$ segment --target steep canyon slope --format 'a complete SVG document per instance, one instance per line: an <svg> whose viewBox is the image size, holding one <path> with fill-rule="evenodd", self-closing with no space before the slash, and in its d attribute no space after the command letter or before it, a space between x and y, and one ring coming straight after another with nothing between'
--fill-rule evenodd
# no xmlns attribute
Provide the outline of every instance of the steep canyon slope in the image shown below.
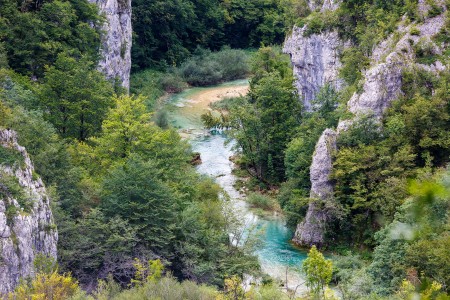
<svg viewBox="0 0 450 300"><path fill-rule="evenodd" d="M360 117L369 115L376 120L380 120L386 110L402 93L402 75L404 70L408 68L418 68L433 72L437 74L447 68L444 63L438 60L430 65L424 65L417 62L415 50L419 44L425 43L431 46L435 54L440 54L445 50L433 42L432 37L439 33L445 22L444 13L433 17L426 18L420 23L413 23L409 24L403 19L399 24L395 33L390 35L387 39L375 47L370 58L370 66L363 72L362 89L354 93L347 104L347 110L352 113L353 117L340 121L336 129L325 129L316 146L310 171L311 189L310 195L311 199L307 213L303 221L298 224L293 241L301 245L321 245L326 244L325 232L327 224L333 217L332 205L333 197L333 184L329 178L332 171L333 153L336 149L336 137ZM307 30L306 25L302 28L294 27L293 32L284 44L284 52L290 54L296 80L296 85L305 107L309 110L316 94L325 84L332 84L338 91L344 83L337 77L341 66L339 55L348 42L340 40L337 32L333 30L307 36L303 33ZM424 16L428 8L424 1L419 1L419 10ZM335 2L330 6L327 0L320 11L336 8Z"/></svg>
<svg viewBox="0 0 450 300"><path fill-rule="evenodd" d="M45 187L41 179L35 174L34 167L25 149L17 143L17 137L15 131L5 129L0 131L0 151L3 158L0 167L0 294L11 291L19 282L20 278L25 278L34 275L34 260L39 254L56 259L58 236L50 207L50 201Z"/></svg>

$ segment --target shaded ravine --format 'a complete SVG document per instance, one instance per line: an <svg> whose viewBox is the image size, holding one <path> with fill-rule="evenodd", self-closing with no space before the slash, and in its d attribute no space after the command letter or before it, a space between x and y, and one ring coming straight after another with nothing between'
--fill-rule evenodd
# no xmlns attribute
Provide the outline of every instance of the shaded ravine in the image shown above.
<svg viewBox="0 0 450 300"><path fill-rule="evenodd" d="M194 151L200 153L202 162L197 168L198 172L213 177L216 181L229 195L233 204L233 208L238 215L246 224L265 229L262 238L262 245L255 253L258 257L263 271L271 276L285 281L286 275L288 269L288 288L294 288L303 281L297 269L301 266L302 261L306 258L306 253L298 250L290 244L293 232L286 227L283 218L275 216L268 218L262 218L253 213L246 202L242 198L242 196L233 186L237 178L232 174L233 164L228 158L234 154L232 147L233 143L226 144L226 135L222 133L211 134L203 128L200 117L208 108L209 103L225 97L238 96L248 91L248 80L239 80L213 87L203 88L193 88L171 97L167 102L166 107L171 125L179 129L180 133L189 140ZM298 289L303 290L304 286Z"/></svg>

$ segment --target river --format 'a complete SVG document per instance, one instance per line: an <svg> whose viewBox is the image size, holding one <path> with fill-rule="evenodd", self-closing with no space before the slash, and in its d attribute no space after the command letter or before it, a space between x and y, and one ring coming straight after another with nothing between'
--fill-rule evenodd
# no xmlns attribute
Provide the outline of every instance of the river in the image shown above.
<svg viewBox="0 0 450 300"><path fill-rule="evenodd" d="M180 134L189 140L194 151L200 153L202 162L197 168L198 172L215 178L217 183L227 192L231 199L233 209L246 224L265 229L261 237L262 245L256 252L263 272L275 278L285 281L287 270L288 287L292 289L303 282L298 270L302 262L306 257L306 253L297 249L291 245L292 231L286 227L283 218L275 215L271 217L261 217L252 212L240 193L233 186L237 178L232 174L233 164L228 158L234 154L232 149L233 143L225 144L226 137L224 133L211 134L203 128L200 117L208 108L209 103L228 97L244 95L248 92L248 80L239 80L212 87L202 88L193 88L172 96L167 101L166 107L171 125L179 130ZM298 290L304 290L303 284Z"/></svg>

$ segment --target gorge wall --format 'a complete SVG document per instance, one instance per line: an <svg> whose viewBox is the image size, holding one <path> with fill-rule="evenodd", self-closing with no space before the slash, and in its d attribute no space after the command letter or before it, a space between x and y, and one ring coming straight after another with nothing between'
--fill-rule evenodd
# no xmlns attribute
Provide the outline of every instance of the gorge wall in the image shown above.
<svg viewBox="0 0 450 300"><path fill-rule="evenodd" d="M327 205L333 198L333 185L329 178L332 171L332 162L333 153L336 149L336 139L340 132L344 131L356 120L363 115L369 115L380 121L384 112L402 93L402 74L405 68L422 68L436 73L446 68L442 62L438 61L431 65L422 65L416 62L414 47L419 43L431 43L436 54L442 54L442 49L432 41L432 37L438 33L444 24L445 18L443 14L424 20L420 24L413 23L408 25L402 21L398 27L397 32L381 43L372 52L370 65L363 73L362 92L355 92L347 104L347 110L353 114L352 118L345 120L340 120L336 129L325 129L316 146L310 171L311 189L310 195L311 199L306 216L297 227L293 240L298 244L307 246L314 245L322 245L326 243L325 234L327 224L333 217L333 211L327 208L335 205ZM295 27L293 33L286 41L284 51L290 54L295 75L297 88L303 99L306 108L311 109L311 102L321 87L328 82L333 84L339 90L342 86L342 82L337 78L340 66L339 55L345 45L345 41L340 41L336 32L332 31L306 37L302 36L306 28L299 28ZM422 11L427 9L424 1L418 1ZM411 34L414 25L419 30ZM324 6L330 2L325 0ZM321 9L329 9L330 6Z"/></svg>
<svg viewBox="0 0 450 300"><path fill-rule="evenodd" d="M339 39L337 31L326 32L319 34L313 34L307 37L304 36L306 29L306 25L302 28L294 26L292 33L286 40L283 47L283 52L290 55L293 68L293 72L296 79L295 84L299 94L302 98L305 109L311 111L312 101L319 90L327 83L333 85L336 89L340 89L342 82L338 77L338 71L341 66L339 58L343 45L342 41ZM329 0L324 2L320 10L322 11L332 9L336 9L336 1ZM318 9L316 1L309 1L310 10Z"/></svg>
<svg viewBox="0 0 450 300"><path fill-rule="evenodd" d="M0 163L0 294L12 291L19 282L20 278L25 278L34 275L34 258L39 254L56 259L58 234L54 223L49 200L45 187L41 179L35 174L33 165L25 149L18 144L16 134L13 130L0 130L0 150L3 159ZM17 159L13 164L11 158Z"/></svg>
<svg viewBox="0 0 450 300"><path fill-rule="evenodd" d="M101 57L99 63L99 69L110 79L116 80L127 90L129 90L129 85L131 65L132 28L131 19L131 0L88 0L92 3L96 3L101 11L106 17L106 21L102 29L104 31L101 44Z"/></svg>

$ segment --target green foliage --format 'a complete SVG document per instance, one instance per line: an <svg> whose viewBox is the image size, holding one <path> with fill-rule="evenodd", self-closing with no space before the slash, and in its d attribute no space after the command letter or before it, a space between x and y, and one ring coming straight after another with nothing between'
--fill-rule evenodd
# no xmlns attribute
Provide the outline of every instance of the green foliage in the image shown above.
<svg viewBox="0 0 450 300"><path fill-rule="evenodd" d="M435 52L434 48L434 44L430 41L425 40L421 39L415 46L414 44L414 49L416 57L417 62L424 64L430 65L434 63L435 63L438 58L438 57Z"/></svg>
<svg viewBox="0 0 450 300"><path fill-rule="evenodd" d="M331 29L336 26L338 21L336 12L329 10L322 13L317 12L313 12L307 17L302 21L306 24L306 29L304 32L304 36L309 36L313 34L319 34L326 31Z"/></svg>
<svg viewBox="0 0 450 300"><path fill-rule="evenodd" d="M430 4L430 9L428 11L428 17L430 17L431 18L441 14L443 11L442 7L439 5L433 0L427 0L426 2L429 6Z"/></svg>
<svg viewBox="0 0 450 300"><path fill-rule="evenodd" d="M231 0L221 1L217 0L203 1L181 0L183 1L167 0L150 1L146 0L139 0L132 3L134 12L133 27L135 34L133 43L132 54L133 69L138 70L158 66L163 68L167 66L177 66L191 55L198 46L216 51L224 46L236 48L258 47L262 44L267 45L283 43L285 30L292 27L292 12L289 8L295 5L289 1L269 0L246 1L240 0ZM215 73L215 65L211 62L203 63L201 67L202 73L211 76ZM231 63L227 67L234 68L239 68L239 66ZM297 9L303 9L300 4L295 4Z"/></svg>
<svg viewBox="0 0 450 300"><path fill-rule="evenodd" d="M352 47L344 50L342 54L341 60L343 65L339 72L340 77L344 79L348 85L357 84L362 78L362 72L369 64L369 59L364 55L362 51L354 47Z"/></svg>
<svg viewBox="0 0 450 300"><path fill-rule="evenodd" d="M276 204L275 199L269 196L258 193L252 193L247 196L247 202L253 207L260 208L266 210L272 210L276 209Z"/></svg>
<svg viewBox="0 0 450 300"><path fill-rule="evenodd" d="M15 199L19 205L17 208L13 203L8 204L9 210L9 217L15 216L18 212L22 211L28 213L32 211L33 205L33 201L28 194L26 188L21 186L18 179L14 176L6 173L0 170L0 194L1 198L5 199L8 197Z"/></svg>
<svg viewBox="0 0 450 300"><path fill-rule="evenodd" d="M14 167L22 167L24 163L24 158L23 156L18 150L4 146L0 146L0 165Z"/></svg>
<svg viewBox="0 0 450 300"><path fill-rule="evenodd" d="M130 225L138 228L137 235L142 241L146 243L146 247L161 253L163 249L167 249L174 237L172 232L174 220L173 208L175 200L168 188L163 185L158 178L157 168L150 162L143 161L137 157L131 157L125 164L113 168L106 177L102 187L104 194L101 205L106 216L118 216L128 221Z"/></svg>
<svg viewBox="0 0 450 300"><path fill-rule="evenodd" d="M338 140L339 149L334 160L332 178L335 183L335 200L342 205L344 214L331 230L330 237L345 232L351 232L351 236L342 235L341 239L372 246L374 242L372 238L374 232L393 220L397 207L402 204L407 195L407 181L417 176L422 168L439 167L448 163L450 154L448 153L449 99L447 90L448 74L444 72L439 79L433 78L429 73L417 70L409 70L404 72L403 90L406 94L395 102L384 118L382 124L376 122L369 116L362 117L341 134ZM396 284L402 281L396 277ZM389 281L386 277L383 282Z"/></svg>
<svg viewBox="0 0 450 300"><path fill-rule="evenodd" d="M233 107L237 107L245 103L247 98L243 97L228 97L218 101L214 102L210 104L210 107L215 110L222 111L230 111Z"/></svg>
<svg viewBox="0 0 450 300"><path fill-rule="evenodd" d="M446 267L449 257L447 249L449 241L448 222L449 201L448 170L430 178L429 174L420 180L414 182L410 187L413 198L404 204L397 215L396 220L377 234L379 243L374 252L374 259L369 269L380 292L387 294L399 287L403 279L406 278L414 285L412 289L422 293L432 285L432 280L444 286L444 291L448 291L447 285L450 278Z"/></svg>
<svg viewBox="0 0 450 300"><path fill-rule="evenodd" d="M364 115L359 117L354 121L346 131L339 135L337 142L338 147L353 147L361 145L368 145L380 140L381 138L381 131L380 124L374 119L372 115Z"/></svg>
<svg viewBox="0 0 450 300"><path fill-rule="evenodd" d="M69 270L81 282L86 284L91 283L95 283L97 278L102 278L110 273L120 282L128 282L133 272L133 267L130 263L133 259L139 255L150 258L151 253L142 250L137 247L138 239L135 227L129 226L128 222L118 217L107 219L100 210L94 209L89 212L82 218L75 220L66 215L61 211L57 211L58 231L60 238L58 242L58 260L62 270Z"/></svg>
<svg viewBox="0 0 450 300"><path fill-rule="evenodd" d="M31 2L21 5L17 1L4 0L0 9L0 36L4 42L8 60L8 65L14 70L22 74L32 77L42 78L46 66L50 66L54 64L59 54L65 52L78 56L82 55L88 57L88 61L97 62L100 43L99 29L103 19L99 16L97 6L85 0L74 0L70 1L60 0L42 3L37 1L35 5L26 6Z"/></svg>
<svg viewBox="0 0 450 300"><path fill-rule="evenodd" d="M47 256L41 253L39 253L34 257L34 261L33 263L35 272L41 274L39 273L46 274L50 274L57 271L58 267L58 265L55 259L55 258Z"/></svg>
<svg viewBox="0 0 450 300"><path fill-rule="evenodd" d="M111 98L113 91L111 85L99 71L95 70L95 65L84 57L79 60L61 53L58 57L54 65L48 68L45 73L45 77L40 90L40 103L46 113L45 118L53 124L62 137L76 138L79 140L84 140L98 133L100 129L102 121L108 109L112 105Z"/></svg>
<svg viewBox="0 0 450 300"><path fill-rule="evenodd" d="M218 52L212 53L208 51L198 49L195 54L198 54L182 63L178 71L188 84L195 86L204 86L216 84L224 81L242 78L249 74L249 68L247 60L247 55L244 51L240 50L225 49Z"/></svg>
<svg viewBox="0 0 450 300"><path fill-rule="evenodd" d="M69 274L64 274L60 275L56 271L49 273L39 273L32 279L28 281L23 281L16 287L14 291L8 294L8 299L16 299L20 300L35 299L51 299L58 300L69 299L79 291L78 281Z"/></svg>
<svg viewBox="0 0 450 300"><path fill-rule="evenodd" d="M323 294L325 288L332 279L332 273L333 267L331 261L324 258L323 254L319 252L315 246L313 246L308 253L308 257L304 260L302 265L302 269L305 274L306 278L306 283L310 291L314 295L319 295Z"/></svg>
<svg viewBox="0 0 450 300"><path fill-rule="evenodd" d="M179 281L170 275L154 281L148 281L143 284L127 290L116 289L110 282L98 288L93 298L81 294L79 300L91 300L96 299L101 300L105 299L118 300L158 299L178 299L195 300L200 299L211 300L215 300L219 293L214 287L197 284L191 281Z"/></svg>
<svg viewBox="0 0 450 300"><path fill-rule="evenodd" d="M148 110L156 110L157 106L156 106L158 98L164 95L165 90L162 82L166 76L171 76L170 74L166 74L150 69L134 73L131 75L130 86L130 94L140 95L145 97L145 104ZM177 82L181 83L175 85L185 86L184 80L179 80L177 76Z"/></svg>
<svg viewBox="0 0 450 300"><path fill-rule="evenodd" d="M245 162L259 180L276 183L281 181L284 177L284 151L295 130L301 110L293 85L293 75L286 58L274 49L268 47L261 49L255 56L252 66L252 72L255 74L251 81L250 93L248 102L239 107L232 107L229 118L231 130L230 136L237 141L237 145L242 154Z"/></svg>
<svg viewBox="0 0 450 300"><path fill-rule="evenodd" d="M284 163L286 170L285 170L288 181L284 184L278 197L280 203L284 210L288 212L288 223L296 224L301 217L305 215L308 203L310 184L310 167L316 144L325 129L336 126L341 113L337 108L338 104L339 94L329 85L325 85L317 94L316 98L312 102L312 112L307 113L303 113L301 125L297 128L295 136L289 143L286 150Z"/></svg>
<svg viewBox="0 0 450 300"><path fill-rule="evenodd" d="M135 274L134 279L131 280L131 284L136 285L142 285L146 282L155 282L161 279L162 273L164 269L164 266L159 259L153 260L149 260L146 264L142 263L140 259L136 258L135 261L134 266L136 270Z"/></svg>

